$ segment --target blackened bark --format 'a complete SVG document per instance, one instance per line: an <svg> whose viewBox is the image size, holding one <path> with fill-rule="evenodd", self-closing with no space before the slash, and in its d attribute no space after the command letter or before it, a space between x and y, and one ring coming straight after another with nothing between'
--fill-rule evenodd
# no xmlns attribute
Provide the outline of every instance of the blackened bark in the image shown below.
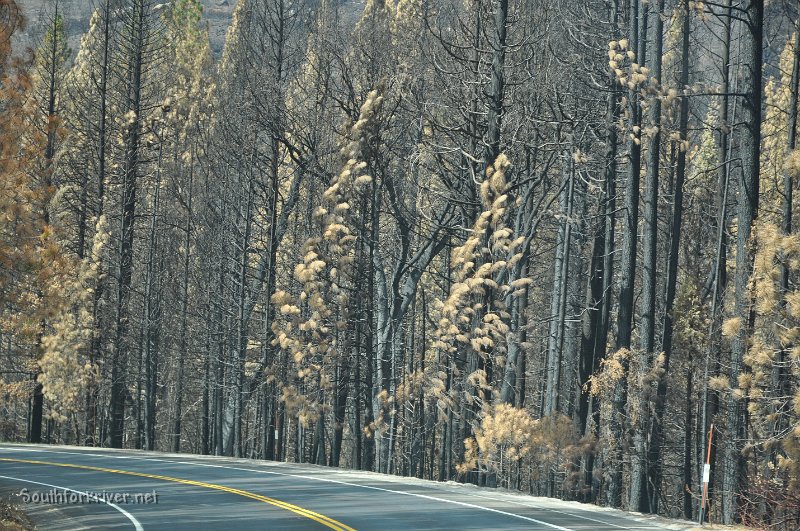
<svg viewBox="0 0 800 531"><path fill-rule="evenodd" d="M759 203L760 157L762 106L763 46L763 30L764 0L749 0L745 14L746 21L742 43L741 92L745 94L742 110L742 121L745 125L740 131L741 138L739 143L742 165L742 181L738 196L738 206L736 270L734 278L735 294L735 314L742 322L733 342L729 371L729 379L732 385L737 385L739 376L744 368L743 363L754 318L748 284L752 272L754 255L751 240L752 226L758 215ZM741 452L746 435L746 404L731 392L726 395L727 416L726 421L726 444L723 456L724 463L722 493L722 518L724 523L731 524L736 521L738 513L737 502L746 474L743 457Z"/></svg>
<svg viewBox="0 0 800 531"><path fill-rule="evenodd" d="M623 226L623 241L620 271L619 303L617 325L617 334L615 346L617 350L630 349L633 326L634 294L638 233L641 157L640 135L635 132L629 143L629 164L625 195ZM625 407L627 400L627 384L628 358L624 359L622 377L615 386L613 398L613 408L611 420L611 430L615 443L612 460L608 494L608 502L614 506L620 506L622 502L623 476L623 450L625 423ZM639 14L640 0L631 0L629 10L629 48L640 53L639 46ZM631 90L628 95L630 107L631 128L639 128L641 123L641 107L638 100L639 96L635 90ZM646 47L643 41L642 50Z"/></svg>
<svg viewBox="0 0 800 531"><path fill-rule="evenodd" d="M128 121L124 136L124 150L122 216L119 274L118 283L114 351L112 361L110 447L115 448L122 448L124 435L125 407L125 399L127 394L127 354L124 350L129 328L129 303L133 266L134 231L138 174L140 162L141 108L143 57L145 42L145 29L146 7L140 0L133 4L130 19L130 28L129 89L126 108Z"/></svg>
<svg viewBox="0 0 800 531"><path fill-rule="evenodd" d="M644 223L641 318L640 323L640 348L638 354L639 379L643 382L645 373L649 370L653 360L655 333L657 266L658 199L660 159L661 123L661 98L654 98L650 105L650 122L655 129L649 146L645 188L644 209ZM630 495L629 506L641 512L656 512L653 490L657 488L648 474L649 464L648 442L656 442L647 435L650 431L650 389L644 389L639 405L638 417L634 429ZM663 33L663 16L664 0L653 3L654 34L653 39L654 48L651 55L651 72L659 86L662 78Z"/></svg>
<svg viewBox="0 0 800 531"><path fill-rule="evenodd" d="M688 126L689 104L688 95L684 92L681 96L679 114L679 144L677 148L677 158L675 178L667 272L664 323L664 330L662 340L662 350L664 354L663 374L668 374L672 354L674 325L673 310L676 293L683 211L683 189L685 181L688 143ZM653 481L660 485L661 475L660 450L663 426L663 417L666 405L667 379L662 377L657 392L657 408L653 427L650 459L653 467L647 474ZM688 90L689 76L689 62L690 10L686 5L683 12L682 42L682 66L680 82L680 90L684 91ZM657 499L650 502L657 503Z"/></svg>
<svg viewBox="0 0 800 531"><path fill-rule="evenodd" d="M497 0L495 7L495 35L492 43L493 49L491 71L491 84L488 105L487 143L485 147L484 170L490 167L500 154L502 117L504 108L505 76L504 71L505 63L508 11L508 0Z"/></svg>

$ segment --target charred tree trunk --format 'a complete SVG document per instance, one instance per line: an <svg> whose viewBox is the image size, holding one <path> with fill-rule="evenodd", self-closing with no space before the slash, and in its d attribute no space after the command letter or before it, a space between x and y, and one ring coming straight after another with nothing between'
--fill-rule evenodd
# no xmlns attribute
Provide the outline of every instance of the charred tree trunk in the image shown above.
<svg viewBox="0 0 800 531"><path fill-rule="evenodd" d="M570 161L567 165L569 184L563 191L562 212L564 217L559 234L559 248L556 252L554 290L552 295L550 337L548 343L547 376L545 392L545 399L543 412L545 417L556 414L560 411L560 396L563 391L561 387L561 374L565 336L567 331L565 326L571 249L572 215L573 209L575 179Z"/></svg>
<svg viewBox="0 0 800 531"><path fill-rule="evenodd" d="M742 45L741 92L745 94L742 110L742 121L744 126L740 131L739 148L741 152L742 170L741 188L738 197L738 219L736 269L734 280L735 292L735 315L742 321L733 342L729 372L729 381L736 386L740 374L744 369L743 363L752 329L754 317L748 283L753 269L754 251L751 240L752 226L758 215L759 205L760 157L762 110L763 33L764 0L750 0L746 6ZM726 419L727 443L724 450L722 517L724 523L731 524L737 520L737 502L746 474L742 453L743 443L746 438L747 412L745 402L729 392L726 396L727 415Z"/></svg>
<svg viewBox="0 0 800 531"><path fill-rule="evenodd" d="M114 348L112 362L111 389L111 413L110 444L111 448L122 448L124 436L125 412L125 401L128 394L127 383L127 353L125 348L129 327L129 304L133 267L133 255L136 201L140 161L140 149L143 55L145 44L145 27L148 7L140 0L133 3L129 21L129 66L128 93L126 105L128 120L124 135L124 152L121 225L121 234Z"/></svg>
<svg viewBox="0 0 800 531"><path fill-rule="evenodd" d="M188 187L187 191L188 195L186 203L186 225L184 229L184 243L185 253L183 263L183 279L181 303L181 326L178 357L177 378L175 386L175 409L172 446L175 453L179 453L181 449L182 421L182 404L184 384L184 371L185 359L188 349L188 317L189 295L189 280L191 257L191 250L193 215L193 196L194 166L190 164ZM204 391L203 410L207 412L207 395ZM207 424L204 424L203 428L207 430ZM203 436L204 442L207 436ZM204 414L204 418L208 415Z"/></svg>
<svg viewBox="0 0 800 531"><path fill-rule="evenodd" d="M619 350L630 350L633 326L634 296L638 234L641 158L640 136L637 131L641 124L641 107L638 100L639 96L634 89L628 95L630 106L631 127L635 131L629 143L629 164L625 195L623 226L623 243L620 270L619 302L615 348ZM612 469L608 489L608 502L614 506L620 506L622 502L623 478L623 448L625 437L625 408L627 400L628 373L628 357L623 363L623 376L615 386L610 424L612 436L615 440L612 461L609 465ZM640 61L645 47L644 41L639 51L639 37L640 19L639 14L640 0L630 0L629 13L629 49L638 53Z"/></svg>
<svg viewBox="0 0 800 531"><path fill-rule="evenodd" d="M644 376L650 368L653 360L655 337L657 266L658 204L661 129L661 100L655 97L650 106L650 122L655 129L649 146L645 190L645 195L643 252L644 258L642 274L643 293L642 297L640 329L640 347L638 358L639 380L644 382ZM652 397L650 389L643 389L637 421L634 427L630 496L629 506L641 512L656 512L653 479L648 475L649 463L648 444L658 443L649 435L650 429L650 401ZM653 4L654 35L653 40L654 48L651 54L652 74L659 86L662 78L663 28L662 16L665 0L659 0Z"/></svg>
<svg viewBox="0 0 800 531"><path fill-rule="evenodd" d="M688 144L688 127L689 105L688 95L683 93L679 105L679 144L677 148L677 158L675 178L667 272L663 338L662 339L662 350L664 354L663 369L665 376L669 370L673 346L673 332L674 328L673 311L676 293L683 210L683 189L685 181ZM652 465L648 474L648 481L652 481L656 487L649 503L658 504L658 487L661 481L661 444L663 425L663 417L666 406L667 378L662 376L657 390L656 411L651 433L650 461ZM686 5L683 12L682 41L682 66L680 82L680 91L685 90L689 82L689 57L690 11Z"/></svg>

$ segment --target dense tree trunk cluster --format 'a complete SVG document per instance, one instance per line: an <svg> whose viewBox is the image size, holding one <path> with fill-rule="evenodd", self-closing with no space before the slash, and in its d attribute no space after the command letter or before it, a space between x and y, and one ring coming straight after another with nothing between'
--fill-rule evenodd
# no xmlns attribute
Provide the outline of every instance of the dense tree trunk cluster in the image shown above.
<svg viewBox="0 0 800 531"><path fill-rule="evenodd" d="M32 53L13 48L23 17L12 0L0 9L0 439L223 455L320 464L439 480L454 480L679 517L698 518L707 454L711 465L707 519L794 529L800 521L800 398L800 242L792 222L800 159L797 143L800 15L797 5L759 0L537 0L309 2L302 0L238 0L220 58L213 56L199 1L97 0L77 51L68 49L63 1L45 1Z"/></svg>

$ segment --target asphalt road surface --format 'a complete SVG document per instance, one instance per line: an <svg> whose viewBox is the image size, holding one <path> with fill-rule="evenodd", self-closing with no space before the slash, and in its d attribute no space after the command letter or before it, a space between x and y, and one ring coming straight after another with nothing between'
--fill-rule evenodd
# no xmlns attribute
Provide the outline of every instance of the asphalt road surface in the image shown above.
<svg viewBox="0 0 800 531"><path fill-rule="evenodd" d="M569 502L527 496L501 491L305 465L225 458L85 448L0 444L0 496L14 499L43 530L107 529L222 530L297 530L314 529L357 530L468 529L505 530L638 530L666 528L661 520Z"/></svg>

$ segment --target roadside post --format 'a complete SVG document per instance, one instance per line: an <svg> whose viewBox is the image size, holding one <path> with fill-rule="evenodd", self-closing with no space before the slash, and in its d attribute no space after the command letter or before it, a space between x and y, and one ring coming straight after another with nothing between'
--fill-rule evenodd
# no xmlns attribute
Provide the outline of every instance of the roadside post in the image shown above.
<svg viewBox="0 0 800 531"><path fill-rule="evenodd" d="M710 473L711 467L710 463L711 451L714 427L711 423L708 435L707 457L706 462L703 468L702 483L703 483L701 504L699 514L699 522L701 526L704 524L706 513L706 509L708 490L708 484L710 480Z"/></svg>

